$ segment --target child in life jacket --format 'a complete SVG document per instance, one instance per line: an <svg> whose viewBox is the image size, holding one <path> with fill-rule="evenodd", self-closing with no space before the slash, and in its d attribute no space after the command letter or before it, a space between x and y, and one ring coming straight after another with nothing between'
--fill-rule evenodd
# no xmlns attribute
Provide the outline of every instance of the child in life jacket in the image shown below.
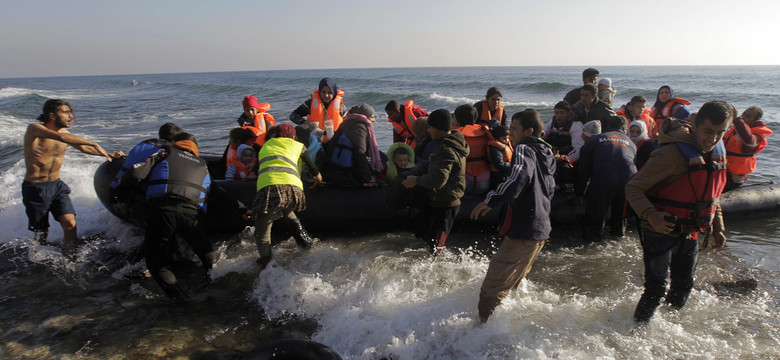
<svg viewBox="0 0 780 360"><path fill-rule="evenodd" d="M236 151L239 161L231 161L226 171L225 178L234 180L255 179L257 178L257 169L258 163L257 158L257 154L251 146L244 144L238 146L237 151Z"/></svg>
<svg viewBox="0 0 780 360"><path fill-rule="evenodd" d="M414 150L408 145L403 142L397 142L392 144L387 153L389 161L387 163L385 178L387 182L393 182L397 179L398 174L413 168L414 166Z"/></svg>
<svg viewBox="0 0 780 360"><path fill-rule="evenodd" d="M513 148L509 138L509 133L507 127L503 125L498 125L490 131L494 139L488 143L489 147L489 152L488 156L490 169L490 188L494 189L505 180L507 173L511 170L512 162Z"/></svg>

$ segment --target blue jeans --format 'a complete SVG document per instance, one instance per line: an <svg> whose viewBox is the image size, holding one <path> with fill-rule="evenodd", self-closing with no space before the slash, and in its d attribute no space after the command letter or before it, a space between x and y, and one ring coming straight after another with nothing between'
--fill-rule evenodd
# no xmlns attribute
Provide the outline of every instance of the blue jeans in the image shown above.
<svg viewBox="0 0 780 360"><path fill-rule="evenodd" d="M644 292L636 308L634 315L634 320L641 323L649 321L660 304L661 298L665 297L666 302L676 309L683 307L692 289L698 251L698 241L693 239L687 239L669 236L642 228L642 243L645 272ZM671 285L667 293L667 281L671 277Z"/></svg>

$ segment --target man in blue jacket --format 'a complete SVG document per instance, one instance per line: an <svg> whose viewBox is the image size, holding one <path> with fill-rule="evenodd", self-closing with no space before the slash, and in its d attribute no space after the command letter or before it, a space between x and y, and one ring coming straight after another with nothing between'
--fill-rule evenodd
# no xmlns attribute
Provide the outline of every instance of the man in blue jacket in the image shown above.
<svg viewBox="0 0 780 360"><path fill-rule="evenodd" d="M551 202L554 192L555 184L553 176L555 169L555 159L550 145L539 138L543 128L542 118L536 110L528 109L513 115L510 130L513 143L518 144L515 148L512 163L512 167L505 181L494 190L489 192L484 202L477 205L471 213L471 218L475 219L501 204L508 203L509 208L500 232L506 236L498 251L492 258L484 281L481 287L478 308L481 321L485 323L494 310L513 288L517 287L530 270L534 261L549 238L551 229L550 216Z"/></svg>
<svg viewBox="0 0 780 360"><path fill-rule="evenodd" d="M607 221L610 228L610 235L620 237L625 235L626 222L624 214L625 194L625 185L633 174L637 172L634 160L637 150L635 145L626 134L627 120L621 116L613 116L609 118L606 131L589 139L581 149L578 170L578 180L575 186L575 194L580 197L585 196L585 223L583 227L583 242L587 244L603 240L603 232Z"/></svg>

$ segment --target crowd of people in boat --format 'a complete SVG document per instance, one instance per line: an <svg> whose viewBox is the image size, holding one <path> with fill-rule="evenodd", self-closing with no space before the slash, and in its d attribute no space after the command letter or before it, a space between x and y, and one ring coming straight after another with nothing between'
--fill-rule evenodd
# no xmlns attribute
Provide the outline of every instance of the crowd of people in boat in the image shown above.
<svg viewBox="0 0 780 360"><path fill-rule="evenodd" d="M572 90L554 108L553 118L546 124L537 110L527 109L509 116L501 102L503 95L499 87L491 87L480 102L428 112L411 101L389 101L384 108L393 129L393 143L385 153L379 149L374 132L376 116L373 106L363 103L347 108L343 92L332 79L324 78L308 99L290 114L290 123L278 123L268 112L270 105L249 94L242 100L243 111L229 137L222 162L226 179L256 181L257 194L242 216L253 219L261 269L272 261L271 230L275 220L287 227L298 245L308 249L313 241L295 214L307 208L303 184L354 187L388 186L420 208L415 234L426 242L433 256L441 254L465 194L485 198L469 214L475 219L500 206L507 207L501 228L505 240L493 257L480 292L479 317L485 322L501 301L525 276L550 235L550 202L554 194L585 203L583 242L601 241L607 228L612 236L624 236L628 209L642 221L641 236L645 262L645 291L633 317L639 322L647 322L664 297L674 307L681 308L692 288L699 233L712 233L715 248L726 244L718 198L723 191L743 184L756 165L755 155L765 147L771 131L762 120L762 109L752 106L739 115L733 106L721 101L706 102L696 114L689 111L690 101L674 96L670 86L660 86L653 107L639 94L615 111L611 102L617 90L593 68L583 71L583 85ZM196 137L169 123L160 128L159 138L142 141L128 153L123 167L111 185L118 200L134 196L145 200L149 208L143 250L150 273L168 296L184 302L190 298L171 270L177 235L182 233L208 271L217 257L198 221L198 214L207 211L206 201L213 175L198 153ZM63 135L71 123L62 121L60 112L70 105L47 103L33 134L36 139L74 145L84 152L112 158L95 143ZM30 230L39 231L49 224L30 216ZM35 158L25 139L25 157L29 173ZM73 209L58 205L50 209L56 217ZM28 213L35 207L24 195ZM68 198L61 189L55 199ZM671 269L671 288L665 292ZM31 140L30 148L42 146ZM52 155L61 159L65 152Z"/></svg>

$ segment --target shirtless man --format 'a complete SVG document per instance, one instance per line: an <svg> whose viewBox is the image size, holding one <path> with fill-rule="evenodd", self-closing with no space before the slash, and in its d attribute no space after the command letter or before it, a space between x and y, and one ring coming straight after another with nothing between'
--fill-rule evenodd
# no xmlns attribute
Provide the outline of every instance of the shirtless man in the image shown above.
<svg viewBox="0 0 780 360"><path fill-rule="evenodd" d="M74 115L71 107L66 101L51 99L44 104L42 113L38 118L41 124L30 124L24 136L24 154L26 173L22 188L23 201L29 221L29 229L34 232L39 243L46 244L49 225L48 217L49 211L61 225L64 231L63 250L68 257L75 255L77 229L76 228L75 211L69 197L70 189L60 178L60 169L63 163L66 149L69 144L85 154L103 156L110 161L114 158L125 155L120 151L110 155L96 143L72 134L66 129L71 126Z"/></svg>

